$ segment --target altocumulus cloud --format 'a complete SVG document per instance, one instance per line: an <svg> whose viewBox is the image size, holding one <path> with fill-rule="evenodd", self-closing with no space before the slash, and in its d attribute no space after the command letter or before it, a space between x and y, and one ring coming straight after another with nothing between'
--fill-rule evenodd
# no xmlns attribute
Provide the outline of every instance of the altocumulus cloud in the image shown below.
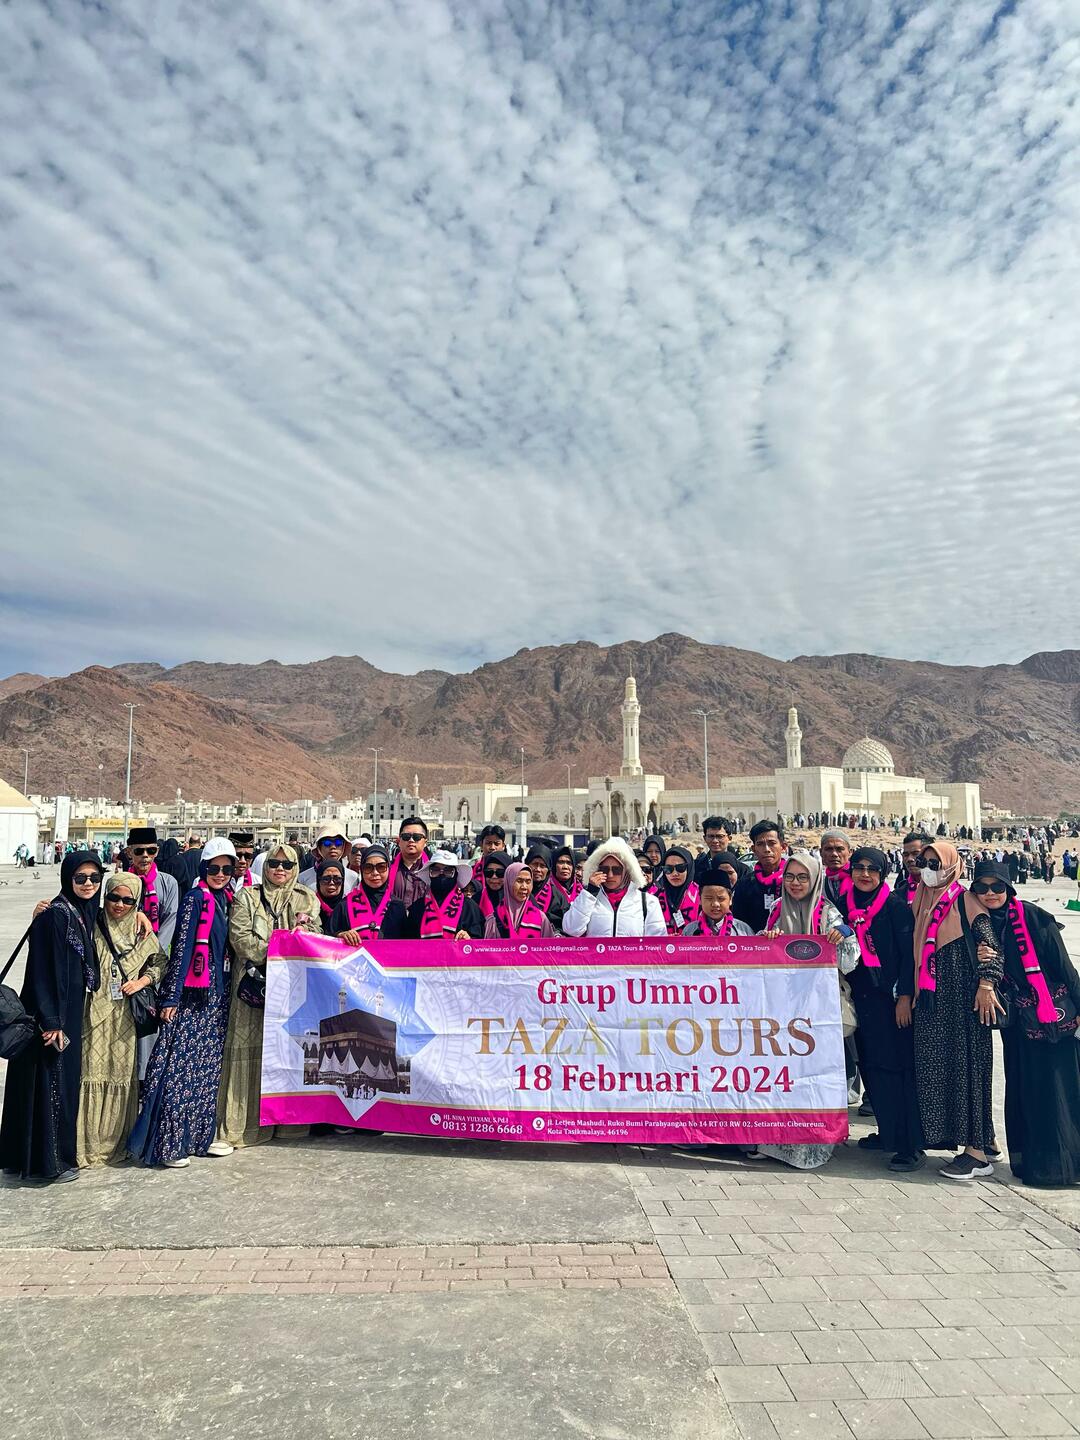
<svg viewBox="0 0 1080 1440"><path fill-rule="evenodd" d="M602 642L674 629L780 654L850 649L988 662L1074 641L1079 585L1080 164L1079 39L1072 0L978 0L535 4L530 0L227 0L164 4L24 0L0 10L0 297L4 515L0 610L6 667L48 670L133 658L300 658L354 650L387 667L467 666L525 645L588 637Z"/></svg>

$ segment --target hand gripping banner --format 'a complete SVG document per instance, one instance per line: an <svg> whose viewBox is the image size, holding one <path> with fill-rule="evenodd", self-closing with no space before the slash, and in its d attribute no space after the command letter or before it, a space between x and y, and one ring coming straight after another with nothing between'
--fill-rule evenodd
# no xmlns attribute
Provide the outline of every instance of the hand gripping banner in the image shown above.
<svg viewBox="0 0 1080 1440"><path fill-rule="evenodd" d="M268 957L262 1076L261 1124L321 1122L421 1135L518 1141L649 1143L838 1143L847 1137L847 1088L834 946L814 937L572 940L376 941L358 948L307 932L278 932L272 938Z"/></svg>

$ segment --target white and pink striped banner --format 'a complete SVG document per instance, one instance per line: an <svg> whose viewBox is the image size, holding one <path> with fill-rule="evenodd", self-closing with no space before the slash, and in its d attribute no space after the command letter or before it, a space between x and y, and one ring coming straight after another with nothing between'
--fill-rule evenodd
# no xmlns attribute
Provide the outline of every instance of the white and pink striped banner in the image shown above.
<svg viewBox="0 0 1080 1440"><path fill-rule="evenodd" d="M262 1124L320 1122L450 1138L609 1143L836 1143L847 1138L847 1089L834 947L817 938L649 939L501 941L380 941L358 948L305 932L277 932L272 939L267 969L261 1113Z"/></svg>

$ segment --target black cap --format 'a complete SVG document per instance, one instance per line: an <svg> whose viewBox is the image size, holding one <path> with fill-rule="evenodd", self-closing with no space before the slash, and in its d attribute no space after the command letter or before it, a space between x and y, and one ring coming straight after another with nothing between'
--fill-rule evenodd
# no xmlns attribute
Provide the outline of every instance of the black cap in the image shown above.
<svg viewBox="0 0 1080 1440"><path fill-rule="evenodd" d="M157 830L153 827L132 827L128 832L127 845L142 844L158 844Z"/></svg>

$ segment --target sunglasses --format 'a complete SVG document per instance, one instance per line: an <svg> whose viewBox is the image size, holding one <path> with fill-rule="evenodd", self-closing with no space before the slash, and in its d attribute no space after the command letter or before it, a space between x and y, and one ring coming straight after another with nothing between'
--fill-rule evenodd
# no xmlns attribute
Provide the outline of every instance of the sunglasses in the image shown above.
<svg viewBox="0 0 1080 1440"><path fill-rule="evenodd" d="M456 878L456 868L449 867L440 863L429 865L428 870L428 874L433 878L448 878L452 877Z"/></svg>
<svg viewBox="0 0 1080 1440"><path fill-rule="evenodd" d="M115 905L126 908L135 906L136 902L132 897L122 897L111 893L107 898L107 904Z"/></svg>
<svg viewBox="0 0 1080 1440"><path fill-rule="evenodd" d="M408 832L399 834L399 841L404 842L411 842L420 843L426 840L427 837L421 832Z"/></svg>
<svg viewBox="0 0 1080 1440"><path fill-rule="evenodd" d="M682 863L677 863L672 865L665 864L664 869L664 874L673 874L684 873L688 870L686 864Z"/></svg>
<svg viewBox="0 0 1080 1440"><path fill-rule="evenodd" d="M320 887L326 889L340 889L343 884L342 876L335 874L321 876L319 883Z"/></svg>
<svg viewBox="0 0 1080 1440"><path fill-rule="evenodd" d="M265 868L269 870L280 870L289 871L293 869L295 865L295 861L284 859L274 859L265 861Z"/></svg>
<svg viewBox="0 0 1080 1440"><path fill-rule="evenodd" d="M351 855L358 855L362 853L365 847L362 845L358 845L351 848Z"/></svg>
<svg viewBox="0 0 1080 1440"><path fill-rule="evenodd" d="M604 876L615 877L623 875L623 868L620 864L613 866L598 866L596 872Z"/></svg>
<svg viewBox="0 0 1080 1440"><path fill-rule="evenodd" d="M505 872L504 868L490 868L484 870L484 877L489 879L500 878L504 876Z"/></svg>
<svg viewBox="0 0 1080 1440"><path fill-rule="evenodd" d="M73 885L93 885L95 888L100 886L102 877L100 873L95 871L89 872L80 872L74 875L72 881Z"/></svg>
<svg viewBox="0 0 1080 1440"><path fill-rule="evenodd" d="M388 864L384 861L364 862L361 868L364 871L374 872L376 873L388 870Z"/></svg>
<svg viewBox="0 0 1080 1440"><path fill-rule="evenodd" d="M874 874L879 873L876 867L868 864L861 863L852 866L852 874Z"/></svg>
<svg viewBox="0 0 1080 1440"><path fill-rule="evenodd" d="M131 847L131 853L135 856L155 856L158 852L158 846L154 845L150 846L139 846Z"/></svg>
<svg viewBox="0 0 1080 1440"><path fill-rule="evenodd" d="M253 860L255 851L251 850L237 850L236 853L237 859L241 859L250 861Z"/></svg>
<svg viewBox="0 0 1080 1440"><path fill-rule="evenodd" d="M234 866L230 863L214 864L212 863L207 865L206 872L208 876L215 876L222 875L231 876L234 872Z"/></svg>
<svg viewBox="0 0 1080 1440"><path fill-rule="evenodd" d="M991 882L976 882L971 885L971 891L975 894L1002 894L1007 892L1008 887L1004 882L998 881Z"/></svg>
<svg viewBox="0 0 1080 1440"><path fill-rule="evenodd" d="M344 847L346 842L344 837L333 838L328 837L320 840L318 843L320 847L326 849L331 848Z"/></svg>
<svg viewBox="0 0 1080 1440"><path fill-rule="evenodd" d="M643 873L651 875L654 871L654 866L645 861L639 861L639 867Z"/></svg>
<svg viewBox="0 0 1080 1440"><path fill-rule="evenodd" d="M942 863L940 859L935 857L933 858L924 856L921 860L922 867L936 871L940 869Z"/></svg>

